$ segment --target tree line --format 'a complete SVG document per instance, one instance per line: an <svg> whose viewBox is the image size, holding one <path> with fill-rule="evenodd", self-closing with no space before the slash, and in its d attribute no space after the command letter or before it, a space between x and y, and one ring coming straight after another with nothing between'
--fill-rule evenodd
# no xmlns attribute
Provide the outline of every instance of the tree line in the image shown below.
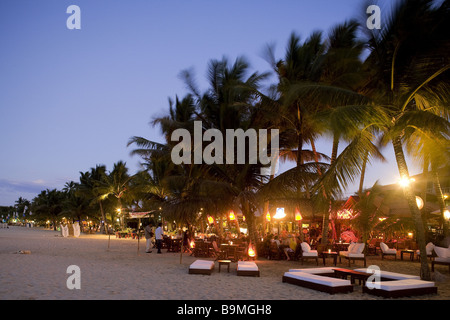
<svg viewBox="0 0 450 320"><path fill-rule="evenodd" d="M226 58L209 60L207 73L208 89L199 89L193 70L185 70L180 73L189 93L169 100L169 109L166 115L153 118L151 125L159 127L165 142L156 142L137 136L129 138L128 147L134 147L131 154L141 157L143 170L134 175L129 174L124 162L117 162L109 173L103 165L81 174L79 183L69 182L62 191L46 190L33 199L31 206L33 213L58 217L63 213L78 217L99 215L106 222L105 212L114 212L114 208L131 207L144 210L162 208L166 218L189 224L195 223L201 208L216 218L231 210L242 212L247 222L250 240L257 242L256 221L258 211L266 212L270 203L281 202L323 217L322 243L328 243L329 212L349 184L360 178L359 195L368 196L363 187L366 167L374 160L385 160L381 151L386 146L393 148L400 177L409 180L409 170L405 159L407 154L423 166L423 171L434 182L442 216L444 211L444 199L439 181L438 169L448 165L449 151L450 37L450 1L409 0L397 2L389 13L384 14L381 29L368 30L364 22L353 19L338 24L328 32L315 31L304 40L296 33L290 34L283 57L275 57L275 47L268 44L264 53L272 72L252 72L248 60L242 56L231 62ZM174 165L170 155L177 142L172 140L172 133L177 129L185 129L193 135L195 121L202 121L202 132L213 128L225 136L226 129L279 129L279 161L294 161L295 167L278 175L261 175L261 163L227 164L203 164L185 163ZM424 224L421 213L417 206L413 187L408 183L402 188L416 231L416 236L421 255L421 275L425 280L430 278L425 249L426 241ZM316 141L323 136L332 140L331 157L316 150ZM268 88L263 85L274 74L276 81Z"/></svg>

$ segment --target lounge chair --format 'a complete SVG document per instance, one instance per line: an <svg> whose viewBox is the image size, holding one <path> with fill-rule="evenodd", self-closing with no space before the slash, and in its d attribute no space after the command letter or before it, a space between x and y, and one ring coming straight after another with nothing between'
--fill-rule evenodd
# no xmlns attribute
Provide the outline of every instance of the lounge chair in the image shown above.
<svg viewBox="0 0 450 320"><path fill-rule="evenodd" d="M434 245L432 242L429 242L426 246L426 250L427 258L428 258L432 259L433 255L433 250L435 246ZM416 250L416 253L417 259L420 259L420 250Z"/></svg>
<svg viewBox="0 0 450 320"><path fill-rule="evenodd" d="M317 266L318 264L318 251L316 250L311 250L311 248L308 243L304 242L301 243L301 247L300 258L303 265L303 261L309 259L315 259L316 261Z"/></svg>
<svg viewBox="0 0 450 320"><path fill-rule="evenodd" d="M377 287L373 288L368 287L368 282L363 288L363 293L379 296L387 298L395 298L412 296L429 294L433 294L437 293L437 288L434 282L420 280L414 279L403 279L405 280L385 281L380 281Z"/></svg>
<svg viewBox="0 0 450 320"><path fill-rule="evenodd" d="M346 293L353 292L353 287L351 284L350 280L341 279L315 274L304 272L299 271L295 272L287 272L282 276L282 282L287 283L293 284L331 294L340 293Z"/></svg>
<svg viewBox="0 0 450 320"><path fill-rule="evenodd" d="M341 258L344 257L344 258L349 260L349 268L351 264L352 259L354 263L356 259L357 260L363 260L364 262L364 267L366 267L366 257L364 253L363 252L365 247L365 243L351 243L349 246L347 251L339 251L339 262L342 263Z"/></svg>
<svg viewBox="0 0 450 320"><path fill-rule="evenodd" d="M212 272L214 268L214 261L204 260L196 260L190 265L189 270L189 274L202 274L211 275Z"/></svg>
<svg viewBox="0 0 450 320"><path fill-rule="evenodd" d="M386 256L394 256L396 261L397 255L397 250L394 248L390 248L383 242L380 243L380 244L382 259L383 261L385 255Z"/></svg>
<svg viewBox="0 0 450 320"><path fill-rule="evenodd" d="M436 246L433 248L435 257L433 257L432 262L432 270L434 273L434 266L437 265L447 265L449 268L449 273L450 271L450 247L448 248L440 247Z"/></svg>
<svg viewBox="0 0 450 320"><path fill-rule="evenodd" d="M240 276L255 276L259 277L260 276L260 272L258 267L255 262L249 261L238 261L237 266L237 275Z"/></svg>

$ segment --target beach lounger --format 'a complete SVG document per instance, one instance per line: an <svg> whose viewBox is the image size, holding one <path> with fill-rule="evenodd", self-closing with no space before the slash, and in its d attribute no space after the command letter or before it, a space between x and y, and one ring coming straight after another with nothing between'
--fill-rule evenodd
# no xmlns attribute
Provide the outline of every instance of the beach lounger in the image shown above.
<svg viewBox="0 0 450 320"><path fill-rule="evenodd" d="M397 250L394 248L390 249L384 242L381 242L380 244L382 259L383 261L385 255L386 256L394 256L396 261L397 255Z"/></svg>
<svg viewBox="0 0 450 320"><path fill-rule="evenodd" d="M404 274L380 270L380 274L381 281L398 280L420 280L420 276ZM367 273L373 273L368 271L370 269L366 268L360 268L358 269L354 269L354 271L362 272Z"/></svg>
<svg viewBox="0 0 450 320"><path fill-rule="evenodd" d="M240 276L255 276L259 277L260 276L260 272L258 267L255 262L249 261L238 261L237 266L237 275Z"/></svg>
<svg viewBox="0 0 450 320"><path fill-rule="evenodd" d="M353 287L350 281L351 280L347 280L324 276L303 272L286 272L282 278L282 282L293 284L303 287L331 294L342 293L346 293L353 292Z"/></svg>
<svg viewBox="0 0 450 320"><path fill-rule="evenodd" d="M189 274L202 274L211 275L212 272L214 268L214 261L204 260L196 260L190 265L189 270Z"/></svg>
<svg viewBox="0 0 450 320"><path fill-rule="evenodd" d="M379 287L373 288L368 287L367 282L363 289L363 293L379 296L387 298L394 298L405 297L437 293L437 288L434 282L420 280L414 279L403 279L405 280L385 281L380 281L378 284Z"/></svg>
<svg viewBox="0 0 450 320"><path fill-rule="evenodd" d="M334 277L335 273L334 274L334 269L337 267L323 267L319 268L315 268L295 269L289 269L289 272L301 272L318 275Z"/></svg>
<svg viewBox="0 0 450 320"><path fill-rule="evenodd" d="M449 268L449 273L450 271L450 247L446 248L435 246L433 249L435 254L432 260L432 272L434 272L434 266L437 265L447 265Z"/></svg>
<svg viewBox="0 0 450 320"><path fill-rule="evenodd" d="M357 260L363 260L364 262L364 266L365 268L367 264L366 261L366 257L364 253L365 244L363 243L354 243L350 244L347 251L339 251L339 262L342 263L341 258L344 257L344 258L349 260L349 268L351 264L352 259L354 263L356 259Z"/></svg>

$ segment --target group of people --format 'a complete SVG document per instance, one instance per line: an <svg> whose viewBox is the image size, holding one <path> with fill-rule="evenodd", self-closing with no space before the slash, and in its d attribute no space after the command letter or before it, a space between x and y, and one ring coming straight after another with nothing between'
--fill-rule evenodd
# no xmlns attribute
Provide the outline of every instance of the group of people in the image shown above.
<svg viewBox="0 0 450 320"><path fill-rule="evenodd" d="M152 252L151 247L152 249L152 238L155 237L156 247L158 251L157 252L158 254L162 254L161 249L162 248L164 232L162 227L162 223L159 223L154 233L151 224L149 224L144 228L146 241L146 253L150 253Z"/></svg>

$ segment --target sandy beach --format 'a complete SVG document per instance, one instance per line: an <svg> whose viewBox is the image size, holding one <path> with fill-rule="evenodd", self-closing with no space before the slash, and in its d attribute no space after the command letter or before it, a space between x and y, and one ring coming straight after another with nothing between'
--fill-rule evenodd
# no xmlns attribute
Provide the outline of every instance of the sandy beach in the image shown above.
<svg viewBox="0 0 450 320"><path fill-rule="evenodd" d="M82 235L78 238L72 237L63 238L58 232L36 228L11 227L0 230L0 300L7 300L131 300L312 300L384 300L377 297L362 293L359 285L355 286L353 293L332 295L281 282L282 274L292 268L300 268L317 267L314 261L308 261L302 266L300 261L275 261L258 258L257 263L261 273L260 277L237 277L236 272L236 264L232 262L229 274L223 269L219 274L217 262L213 275L188 275L188 266L198 258L184 254L180 264L180 253L168 253L163 250L163 254L145 253L145 241L141 240L139 252L137 240L111 238L109 251L107 235ZM381 270L417 275L420 267L417 261L387 259L383 260L378 256L369 256L367 264L379 266ZM438 288L438 294L407 298L402 298L408 300L450 300L450 274L447 266L436 266L433 278ZM68 289L66 280L72 275L66 271L71 264L80 267L80 289ZM362 268L362 262L358 261L350 268ZM30 254L17 253L29 249ZM331 260L327 260L327 266L332 266ZM348 267L347 262L337 266Z"/></svg>

